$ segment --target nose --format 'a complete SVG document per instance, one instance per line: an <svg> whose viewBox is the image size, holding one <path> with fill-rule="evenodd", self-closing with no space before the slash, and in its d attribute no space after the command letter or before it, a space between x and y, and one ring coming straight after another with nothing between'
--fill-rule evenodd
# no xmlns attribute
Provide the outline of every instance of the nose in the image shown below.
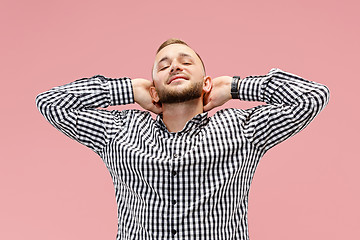
<svg viewBox="0 0 360 240"><path fill-rule="evenodd" d="M180 65L178 61L174 60L171 65L170 72L171 73L175 71L182 71L181 65Z"/></svg>

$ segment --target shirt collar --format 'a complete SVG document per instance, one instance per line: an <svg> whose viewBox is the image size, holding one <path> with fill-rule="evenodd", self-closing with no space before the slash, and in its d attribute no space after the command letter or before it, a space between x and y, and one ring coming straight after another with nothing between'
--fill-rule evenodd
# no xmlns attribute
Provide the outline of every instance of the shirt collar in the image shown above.
<svg viewBox="0 0 360 240"><path fill-rule="evenodd" d="M177 133L181 133L186 132L194 128L197 128L202 126L208 122L209 120L208 116L208 112L204 112L196 115L185 124L184 128L180 131ZM156 120L157 125L163 130L169 132L164 122L163 121L163 114L161 113L157 115Z"/></svg>

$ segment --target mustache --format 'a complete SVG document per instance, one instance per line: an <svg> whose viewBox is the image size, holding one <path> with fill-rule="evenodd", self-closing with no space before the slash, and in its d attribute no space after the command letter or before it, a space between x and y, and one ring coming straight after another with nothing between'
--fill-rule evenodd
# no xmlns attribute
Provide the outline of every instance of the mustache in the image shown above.
<svg viewBox="0 0 360 240"><path fill-rule="evenodd" d="M175 72L169 75L168 80L167 78L167 82L169 82L171 78L177 75L180 75L187 79L189 79L189 76L186 74L178 71L176 72Z"/></svg>

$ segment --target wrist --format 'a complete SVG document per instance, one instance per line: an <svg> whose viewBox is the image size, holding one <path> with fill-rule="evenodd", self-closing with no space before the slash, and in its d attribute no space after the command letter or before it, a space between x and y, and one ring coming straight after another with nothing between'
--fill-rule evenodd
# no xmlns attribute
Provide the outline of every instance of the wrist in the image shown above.
<svg viewBox="0 0 360 240"><path fill-rule="evenodd" d="M141 78L136 78L131 80L132 84L134 97L134 101L138 103L142 101L143 101L144 97L145 97L149 94L150 87L153 86L153 82L149 80Z"/></svg>
<svg viewBox="0 0 360 240"><path fill-rule="evenodd" d="M140 80L139 78L133 78L135 79L131 79L132 86L134 90L139 87L140 83L139 79Z"/></svg>
<svg viewBox="0 0 360 240"><path fill-rule="evenodd" d="M231 86L231 93L232 99L239 99L239 84L241 80L242 79L238 76L234 76L232 77Z"/></svg>
<svg viewBox="0 0 360 240"><path fill-rule="evenodd" d="M131 80L132 86L134 97L134 101L137 102L139 94L140 94L139 91L140 87L141 89L142 83L142 82L140 78L135 78Z"/></svg>

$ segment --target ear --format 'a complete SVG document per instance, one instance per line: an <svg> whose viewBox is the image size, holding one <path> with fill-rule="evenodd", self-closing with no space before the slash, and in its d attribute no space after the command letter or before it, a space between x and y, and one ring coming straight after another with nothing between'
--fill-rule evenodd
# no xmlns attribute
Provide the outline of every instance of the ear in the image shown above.
<svg viewBox="0 0 360 240"><path fill-rule="evenodd" d="M151 86L149 90L150 94L152 98L155 103L159 102L159 100L160 100L157 92L154 86Z"/></svg>
<svg viewBox="0 0 360 240"><path fill-rule="evenodd" d="M204 76L203 90L205 93L205 94L210 92L212 88L212 80L210 76L206 76L205 78Z"/></svg>

